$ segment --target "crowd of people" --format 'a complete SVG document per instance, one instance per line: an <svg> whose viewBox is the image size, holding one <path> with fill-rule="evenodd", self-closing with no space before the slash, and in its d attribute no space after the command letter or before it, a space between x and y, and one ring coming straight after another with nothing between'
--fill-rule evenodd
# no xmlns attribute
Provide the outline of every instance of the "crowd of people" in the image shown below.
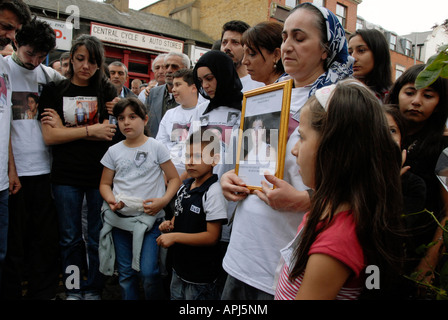
<svg viewBox="0 0 448 320"><path fill-rule="evenodd" d="M442 230L428 212L432 212L442 225L447 221L446 192L434 170L448 143L446 127L448 116L448 80L440 77L427 88L417 88L414 82L426 64L412 66L392 82L389 48L383 34L376 30L359 30L348 39L338 19L329 9L304 2L292 10L284 23L262 22L252 26L235 19L224 24L219 44L200 57L193 67L186 53L159 54L151 65L154 78L147 86L136 78L126 87L129 77L126 65L118 60L106 65L103 44L95 36L81 35L73 43L71 49L46 67L43 62L56 45L55 31L45 22L35 19L22 0L0 0L0 46L13 45L12 54L0 57L0 299L54 299L61 280L66 300L100 300L107 280L116 276L122 300L149 300L416 299L432 298L431 294L409 276L417 272L419 280L438 285L437 269L443 262ZM251 190L235 170L244 92L285 81L293 81L282 178L265 172L259 189ZM381 274L381 289L366 287L367 267L376 266ZM251 130L267 131L258 117L251 124Z"/></svg>

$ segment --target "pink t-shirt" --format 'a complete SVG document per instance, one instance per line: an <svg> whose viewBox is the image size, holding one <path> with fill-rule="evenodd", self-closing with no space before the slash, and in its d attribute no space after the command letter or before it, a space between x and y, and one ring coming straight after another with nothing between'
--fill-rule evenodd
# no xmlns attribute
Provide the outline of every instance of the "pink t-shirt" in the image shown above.
<svg viewBox="0 0 448 320"><path fill-rule="evenodd" d="M319 234L316 238L309 251L309 255L318 253L330 256L340 261L353 271L352 273L337 295L336 300L349 300L358 298L363 286L364 276L362 272L366 267L364 259L364 255L356 234L354 218L350 211L337 213L330 226ZM291 283L288 278L289 272L288 263L284 263L278 281L275 298L277 300L290 300L294 299L300 287L304 272ZM302 229L309 214L306 214L301 225L299 226L298 230Z"/></svg>

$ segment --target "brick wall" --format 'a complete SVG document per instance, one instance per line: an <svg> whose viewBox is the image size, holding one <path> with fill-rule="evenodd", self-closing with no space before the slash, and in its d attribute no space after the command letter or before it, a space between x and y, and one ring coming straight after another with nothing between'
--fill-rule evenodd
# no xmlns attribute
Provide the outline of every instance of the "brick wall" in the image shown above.
<svg viewBox="0 0 448 320"><path fill-rule="evenodd" d="M246 22L251 26L270 19L270 7L273 2L285 7L285 0L197 0L194 5L200 9L200 17L199 30L216 40L220 38L222 25L229 20L242 20ZM336 4L339 3L347 7L347 21L346 30L348 35L356 31L357 9L357 1L349 0L326 0L326 7L333 12L336 13ZM191 2L191 0L162 0L142 10L155 14L168 17L173 10ZM306 2L311 0L304 0L300 2Z"/></svg>
<svg viewBox="0 0 448 320"><path fill-rule="evenodd" d="M199 30L216 40L221 38L222 25L228 21L233 20L240 20L244 21L250 25L254 25L260 22L268 20L269 6L272 0L228 0L224 1L220 0L197 0L196 5L200 10L200 25ZM191 2L191 0L165 0L156 3L145 9L144 11L163 16L169 17L169 13L174 9ZM282 2L280 0L274 2Z"/></svg>
<svg viewBox="0 0 448 320"><path fill-rule="evenodd" d="M414 59L411 57L402 54L392 50L390 50L392 67L392 80L395 81L396 77L396 70L404 68L404 70L414 65ZM421 64L424 62L417 60L416 59L416 64Z"/></svg>
<svg viewBox="0 0 448 320"><path fill-rule="evenodd" d="M335 14L336 14L336 4L338 3L346 7L347 8L346 23L345 29L348 36L356 31L357 11L357 4L354 2L350 0L326 0L325 3L326 1L325 7L331 11ZM302 2L306 2L308 1L304 1Z"/></svg>

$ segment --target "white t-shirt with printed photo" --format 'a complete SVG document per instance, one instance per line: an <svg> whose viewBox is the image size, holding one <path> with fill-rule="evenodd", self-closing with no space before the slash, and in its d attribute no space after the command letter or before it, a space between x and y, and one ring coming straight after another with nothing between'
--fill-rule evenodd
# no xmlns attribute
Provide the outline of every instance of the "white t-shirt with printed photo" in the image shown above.
<svg viewBox="0 0 448 320"><path fill-rule="evenodd" d="M50 147L45 144L42 135L41 122L37 119L38 115L38 99L42 90L42 86L52 79L56 81L64 78L52 68L40 65L32 71L20 66L9 56L5 58L10 67L12 77L16 80L11 83L12 91L12 114L11 139L16 168L19 176L33 176L51 173L51 156Z"/></svg>
<svg viewBox="0 0 448 320"><path fill-rule="evenodd" d="M214 173L218 175L219 179L225 172L235 168L236 160L236 150L238 142L238 137L240 122L241 111L236 109L223 106L214 109L204 115L209 103L209 99L207 101L197 106L190 130L191 133L205 127L209 130L213 130L219 136L221 141L220 150L221 159L218 165L214 169Z"/></svg>
<svg viewBox="0 0 448 320"><path fill-rule="evenodd" d="M122 141L110 147L101 160L102 165L116 172L113 181L113 192L115 196L136 199L140 199L142 204L144 200L152 198L159 198L163 196L166 191L163 171L160 165L170 160L170 155L168 149L160 142L150 137L144 144L138 147L132 148L127 147ZM125 205L124 209L118 210L121 214L129 216L134 216L142 214L142 208L137 210ZM166 214L161 210L156 217L162 217Z"/></svg>
<svg viewBox="0 0 448 320"><path fill-rule="evenodd" d="M171 159L177 170L180 176L185 170L185 163L186 141L190 129L190 125L196 111L196 107L190 108L184 108L180 105L172 109L167 110L160 123L158 132L156 139L164 144L170 150Z"/></svg>
<svg viewBox="0 0 448 320"><path fill-rule="evenodd" d="M0 56L0 192L9 188L8 166L9 152L10 128L11 118L11 88L10 83L11 79L9 66L2 56Z"/></svg>

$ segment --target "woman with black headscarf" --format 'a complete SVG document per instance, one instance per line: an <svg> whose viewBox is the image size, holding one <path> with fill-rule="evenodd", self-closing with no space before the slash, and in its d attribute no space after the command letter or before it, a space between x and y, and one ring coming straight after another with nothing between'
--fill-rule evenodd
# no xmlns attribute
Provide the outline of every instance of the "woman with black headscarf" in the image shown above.
<svg viewBox="0 0 448 320"><path fill-rule="evenodd" d="M215 172L220 177L223 173L234 168L236 154L233 149L237 144L237 136L239 125L239 120L241 112L243 95L242 90L242 85L232 60L225 53L213 50L206 53L199 59L193 71L193 75L196 86L200 94L208 100L199 105L194 120L200 120L200 127L212 130L221 137L221 163L215 168ZM206 136L202 139L208 139Z"/></svg>
<svg viewBox="0 0 448 320"><path fill-rule="evenodd" d="M213 110L219 107L224 106L241 110L243 94L242 93L242 85L232 61L224 52L212 50L206 53L199 59L193 71L194 79L197 89L204 98L210 100L204 114ZM212 85L213 81L212 77L216 80L216 84Z"/></svg>

